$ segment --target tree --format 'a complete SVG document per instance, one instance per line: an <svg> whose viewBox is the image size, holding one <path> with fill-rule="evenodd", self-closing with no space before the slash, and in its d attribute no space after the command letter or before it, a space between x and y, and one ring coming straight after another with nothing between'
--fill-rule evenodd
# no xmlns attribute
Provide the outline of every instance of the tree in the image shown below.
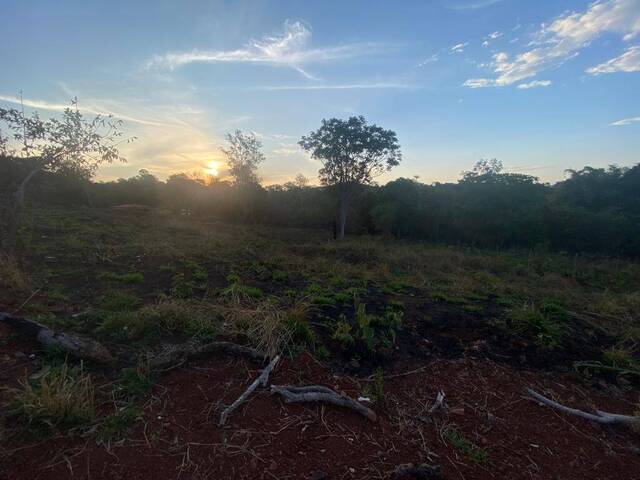
<svg viewBox="0 0 640 480"><path fill-rule="evenodd" d="M335 119L323 120L320 128L307 136L303 136L298 143L305 150L311 153L312 158L320 160L323 165L319 172L320 182L324 185L334 185L338 187L339 195L339 239L344 238L347 213L354 187L358 185L372 185L376 177L400 163L401 157L400 147L395 132L373 125L369 125L363 116L353 117L346 120Z"/></svg>
<svg viewBox="0 0 640 480"><path fill-rule="evenodd" d="M221 148L227 159L227 163L229 167L229 173L233 180L234 185L243 186L257 185L261 182L257 174L257 169L260 163L264 161L265 157L261 151L262 144L252 133L246 134L237 129L234 134L227 134L228 148Z"/></svg>
<svg viewBox="0 0 640 480"><path fill-rule="evenodd" d="M4 249L11 252L15 247L18 231L22 222L26 191L29 184L38 173L43 172L68 175L87 181L93 177L100 164L126 160L119 153L117 146L124 142L130 142L134 138L123 138L122 121L116 120L111 116L96 115L91 121L87 121L77 107L77 101L73 100L70 107L65 109L59 118L41 119L37 112L28 117L23 110L0 108L0 124L6 128L7 135L1 135L0 148L0 155L13 158L19 157L28 168L27 172L19 182L12 197L2 243Z"/></svg>

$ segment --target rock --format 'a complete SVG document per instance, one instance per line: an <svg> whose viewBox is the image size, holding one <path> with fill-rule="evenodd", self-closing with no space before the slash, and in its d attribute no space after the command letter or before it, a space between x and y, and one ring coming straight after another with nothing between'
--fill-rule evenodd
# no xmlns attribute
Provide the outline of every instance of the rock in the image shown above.
<svg viewBox="0 0 640 480"><path fill-rule="evenodd" d="M324 480L328 478L326 474L327 473L325 473L321 471L315 471L310 475L309 480Z"/></svg>

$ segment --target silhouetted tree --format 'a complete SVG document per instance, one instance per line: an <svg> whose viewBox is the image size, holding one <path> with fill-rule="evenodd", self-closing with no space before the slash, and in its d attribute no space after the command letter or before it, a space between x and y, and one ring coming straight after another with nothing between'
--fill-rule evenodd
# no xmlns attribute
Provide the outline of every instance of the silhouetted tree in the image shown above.
<svg viewBox="0 0 640 480"><path fill-rule="evenodd" d="M25 115L24 110L0 108L0 125L4 124L8 133L0 143L0 148L5 156L20 156L28 169L24 176L18 181L7 216L6 229L2 243L5 249L13 250L22 218L27 187L38 173L45 172L73 176L87 181L93 177L100 164L126 160L120 155L117 147L119 143L133 140L123 138L121 130L122 122L111 117L97 116L90 121L86 121L73 100L70 108L66 108L59 118L44 120L36 112L29 116Z"/></svg>
<svg viewBox="0 0 640 480"><path fill-rule="evenodd" d="M307 136L303 136L298 143L302 148L311 153L312 157L320 160L324 164L319 173L319 179L323 185L334 185L338 187L339 195L339 238L344 239L346 221L350 198L355 186L373 184L376 177L400 163L401 157L400 149L395 132L367 123L363 116L354 116L345 121L334 118L322 121L321 127Z"/></svg>
<svg viewBox="0 0 640 480"><path fill-rule="evenodd" d="M260 179L257 174L257 169L260 163L264 161L265 157L261 151L262 143L257 139L253 133L246 134L237 129L234 134L227 134L228 148L220 148L226 157L229 168L229 174L232 178L234 184L239 186L256 185L260 183Z"/></svg>

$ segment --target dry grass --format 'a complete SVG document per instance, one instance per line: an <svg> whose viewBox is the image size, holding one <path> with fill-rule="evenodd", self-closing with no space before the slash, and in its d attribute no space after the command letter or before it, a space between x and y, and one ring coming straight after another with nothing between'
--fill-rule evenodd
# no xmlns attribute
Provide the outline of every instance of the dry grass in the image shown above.
<svg viewBox="0 0 640 480"><path fill-rule="evenodd" d="M15 413L26 420L30 424L42 424L50 426L64 425L69 426L81 424L93 420L96 414L95 395L91 377L81 368L71 368L66 363L59 367L44 370L34 378L23 380L19 389L14 390L14 397Z"/></svg>
<svg viewBox="0 0 640 480"><path fill-rule="evenodd" d="M26 272L22 270L17 260L12 256L0 254L0 287L13 290L23 291L29 289L30 285L30 279Z"/></svg>

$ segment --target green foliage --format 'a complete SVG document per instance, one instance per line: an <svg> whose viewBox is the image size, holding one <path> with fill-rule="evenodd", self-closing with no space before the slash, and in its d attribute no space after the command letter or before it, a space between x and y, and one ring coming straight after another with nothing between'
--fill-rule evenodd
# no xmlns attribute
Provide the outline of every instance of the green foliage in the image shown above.
<svg viewBox="0 0 640 480"><path fill-rule="evenodd" d="M350 324L344 319L339 321L335 324L332 336L333 339L339 342L344 350L349 349L355 345L355 340L352 334L352 328Z"/></svg>
<svg viewBox="0 0 640 480"><path fill-rule="evenodd" d="M602 360L604 364L617 369L640 371L640 363L633 355L631 350L619 347L612 347L603 352Z"/></svg>
<svg viewBox="0 0 640 480"><path fill-rule="evenodd" d="M449 424L442 430L442 436L457 450L471 460L477 463L487 463L489 456L487 451L478 446L461 433L454 424Z"/></svg>
<svg viewBox="0 0 640 480"><path fill-rule="evenodd" d="M100 308L104 310L121 312L122 311L129 311L135 309L140 303L140 299L132 294L121 291L107 291L103 296L99 304Z"/></svg>
<svg viewBox="0 0 640 480"><path fill-rule="evenodd" d="M139 400L147 396L151 393L155 380L149 367L149 363L144 360L140 360L137 366L123 369L117 384L119 392L127 401L134 401Z"/></svg>
<svg viewBox="0 0 640 480"><path fill-rule="evenodd" d="M113 440L117 440L124 437L127 432L136 421L142 417L142 410L137 406L130 404L126 404L114 413L106 417L100 424L97 431L97 438L100 443L107 443Z"/></svg>
<svg viewBox="0 0 640 480"><path fill-rule="evenodd" d="M385 398L384 375L384 371L381 367L377 367L374 373L372 382L366 386L363 392L363 395L370 398L374 402L380 404L384 403Z"/></svg>
<svg viewBox="0 0 640 480"><path fill-rule="evenodd" d="M226 279L229 283L228 287L221 292L221 296L227 300L238 305L247 302L253 301L259 299L264 295L261 289L256 287L252 287L242 284L238 275L234 274L229 274Z"/></svg>
<svg viewBox="0 0 640 480"><path fill-rule="evenodd" d="M121 283L126 284L140 284L144 282L144 277L143 273L139 272L133 272L125 273L121 274L113 272L105 272L98 277L107 280Z"/></svg>
<svg viewBox="0 0 640 480"><path fill-rule="evenodd" d="M565 325L567 318L566 311L559 305L552 303L544 303L539 308L531 304L526 304L521 307L513 309L509 312L510 321L515 333L528 337L534 340L539 346L547 348L556 348L560 347L565 333Z"/></svg>

